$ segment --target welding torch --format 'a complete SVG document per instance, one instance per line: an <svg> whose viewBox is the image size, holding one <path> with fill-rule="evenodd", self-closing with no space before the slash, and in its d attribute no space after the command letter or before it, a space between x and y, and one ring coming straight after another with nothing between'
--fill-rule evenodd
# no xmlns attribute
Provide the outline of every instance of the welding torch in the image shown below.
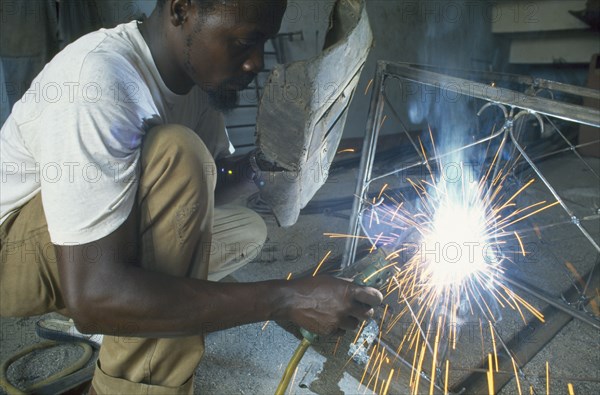
<svg viewBox="0 0 600 395"><path fill-rule="evenodd" d="M339 278L352 278L354 284L368 287L379 288L383 287L393 274L393 270L386 259L387 254L382 248L378 248L338 274ZM282 378L276 390L275 395L283 395L287 389L297 367L309 346L318 340L318 335L311 332L301 327L300 332L304 338L296 349L285 370Z"/></svg>

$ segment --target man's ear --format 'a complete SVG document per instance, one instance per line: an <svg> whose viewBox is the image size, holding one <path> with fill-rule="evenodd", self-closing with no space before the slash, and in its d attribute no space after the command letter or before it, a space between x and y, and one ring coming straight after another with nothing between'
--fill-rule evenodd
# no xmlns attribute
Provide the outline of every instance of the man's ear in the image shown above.
<svg viewBox="0 0 600 395"><path fill-rule="evenodd" d="M169 9L170 13L170 19L173 26L180 26L184 24L188 17L194 7L192 4L192 0L170 0L170 5Z"/></svg>

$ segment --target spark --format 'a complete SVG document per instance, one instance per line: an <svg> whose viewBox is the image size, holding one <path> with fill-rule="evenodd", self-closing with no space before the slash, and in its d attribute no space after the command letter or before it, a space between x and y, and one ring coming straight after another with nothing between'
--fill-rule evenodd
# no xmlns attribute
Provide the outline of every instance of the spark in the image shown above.
<svg viewBox="0 0 600 395"><path fill-rule="evenodd" d="M376 248L377 243L380 241L383 235L383 233L382 233L378 235L377 236L377 237L371 248L369 253L372 253Z"/></svg>
<svg viewBox="0 0 600 395"><path fill-rule="evenodd" d="M444 395L447 395L448 393L448 389L449 373L449 369L450 361L446 359L445 379L444 380Z"/></svg>
<svg viewBox="0 0 600 395"><path fill-rule="evenodd" d="M374 80L372 79L371 78L365 90L364 95L367 95L368 92L373 83Z"/></svg>
<svg viewBox="0 0 600 395"><path fill-rule="evenodd" d="M366 321L362 321L361 325L360 326L352 343L356 343L357 342L360 335L365 325Z"/></svg>
<svg viewBox="0 0 600 395"><path fill-rule="evenodd" d="M320 262L313 273L313 277L317 275L318 272L323 264L327 259L330 255L331 254L331 250L330 250Z"/></svg>
<svg viewBox="0 0 600 395"><path fill-rule="evenodd" d="M387 119L387 115L385 115L382 120L379 126L379 130L380 129L382 128L384 124Z"/></svg>
<svg viewBox="0 0 600 395"><path fill-rule="evenodd" d="M368 372L368 369L375 354L377 349L377 346L375 346L371 352L371 353L365 367L363 371L363 374L359 383L359 387L364 384L363 383L365 379ZM376 362L376 359L373 363L373 366Z"/></svg>
<svg viewBox="0 0 600 395"><path fill-rule="evenodd" d="M419 361L417 367L417 372L421 372L422 370L422 366L425 354L426 346L426 344L423 344L420 355ZM420 373L417 373L415 383L414 392L413 392L415 395L418 394L419 384L420 379L421 375Z"/></svg>
<svg viewBox="0 0 600 395"><path fill-rule="evenodd" d="M335 356L339 347L342 337L340 336L338 336L335 346L333 350L332 355Z"/></svg>
<svg viewBox="0 0 600 395"><path fill-rule="evenodd" d="M488 384L488 390L490 395L494 395L494 389L493 372L493 368L492 357L491 353L489 354L488 355L488 370L487 374Z"/></svg>
<svg viewBox="0 0 600 395"><path fill-rule="evenodd" d="M516 231L514 232L513 232L519 244L522 254L525 258L526 255L526 253L524 247L524 246L521 239Z"/></svg>
<svg viewBox="0 0 600 395"><path fill-rule="evenodd" d="M326 236L330 238L349 238L364 239L368 239L368 237L366 236L359 236L361 235L354 236L346 234L334 233L324 233L324 236Z"/></svg>
<svg viewBox="0 0 600 395"><path fill-rule="evenodd" d="M381 371L381 367L385 359L385 350L382 350L380 360L376 370L376 372L374 384L374 390L376 389L377 383L379 379L379 376Z"/></svg>
<svg viewBox="0 0 600 395"><path fill-rule="evenodd" d="M391 369L389 374L388 379L386 383L383 391L383 395L386 395L388 392L391 381L394 373L394 369Z"/></svg>
<svg viewBox="0 0 600 395"><path fill-rule="evenodd" d="M500 371L499 370L496 342L494 333L494 329L493 325L491 321L489 321L490 330L494 354L495 368L496 372Z"/></svg>
<svg viewBox="0 0 600 395"><path fill-rule="evenodd" d="M386 316L389 306L387 303L384 308L384 309L380 323L380 327L384 327L383 326Z"/></svg>
<svg viewBox="0 0 600 395"><path fill-rule="evenodd" d="M545 365L546 369L546 394L549 395L550 393L550 376L549 363L547 360Z"/></svg>
<svg viewBox="0 0 600 395"><path fill-rule="evenodd" d="M363 283L368 283L368 282L372 277L376 276L380 273L390 268L395 267L396 267L397 263L395 262L393 262L377 270L368 276L363 280Z"/></svg>
<svg viewBox="0 0 600 395"><path fill-rule="evenodd" d="M378 196L377 199L378 200L380 199L387 188L388 188L389 184L386 183L382 188L380 191Z"/></svg>
<svg viewBox="0 0 600 395"><path fill-rule="evenodd" d="M585 287L585 282L575 267L571 262L566 261L565 264L565 265L567 268L575 278L579 284L583 287Z"/></svg>
<svg viewBox="0 0 600 395"><path fill-rule="evenodd" d="M513 365L514 374L519 395L522 395L521 385L520 382L519 375L518 375L516 363L513 357L511 356L512 365Z"/></svg>
<svg viewBox="0 0 600 395"><path fill-rule="evenodd" d="M435 340L434 351L432 362L430 388L430 394L433 395L434 391L435 378L437 362L437 356L439 345L441 325L442 316L438 317L438 324L436 336Z"/></svg>
<svg viewBox="0 0 600 395"><path fill-rule="evenodd" d="M352 148L347 148L349 149L344 149L337 152L337 154L346 153L352 153L356 152L356 150Z"/></svg>

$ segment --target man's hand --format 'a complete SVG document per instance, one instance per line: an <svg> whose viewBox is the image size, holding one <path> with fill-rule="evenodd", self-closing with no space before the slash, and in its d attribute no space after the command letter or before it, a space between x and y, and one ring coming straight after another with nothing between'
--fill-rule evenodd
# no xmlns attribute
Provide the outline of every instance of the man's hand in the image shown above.
<svg viewBox="0 0 600 395"><path fill-rule="evenodd" d="M379 291L373 288L359 286L348 281L328 276L313 277L290 281L283 291L285 295L282 303L281 310L276 314L288 319L305 329L320 335L328 335L343 330L355 330L361 322L373 316L375 307L382 303L383 296Z"/></svg>

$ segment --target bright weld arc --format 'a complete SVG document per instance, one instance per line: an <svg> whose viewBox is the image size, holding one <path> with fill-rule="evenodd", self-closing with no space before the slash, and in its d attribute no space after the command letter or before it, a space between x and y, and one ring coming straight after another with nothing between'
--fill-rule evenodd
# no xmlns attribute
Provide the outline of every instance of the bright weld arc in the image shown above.
<svg viewBox="0 0 600 395"><path fill-rule="evenodd" d="M379 247L392 245L395 251L387 254L387 261L396 260L404 249L393 245L394 239L399 240L398 233L409 228L414 229L425 252L435 250L435 246L453 243L459 246L455 262L437 262L425 259L417 253L401 266L396 262L392 262L368 277L365 282L383 270L393 268L396 273L388 283L388 293L398 291L400 303L404 297L406 305L398 315L391 318L387 328L381 327L388 334L400 317L411 313L411 325L397 350L399 355L406 341L408 349L414 350L410 381L413 393L418 393L425 354L428 349L434 356L432 371L434 377L440 339L449 330L449 342L454 350L458 335L458 328L450 325L466 312L474 313L473 308L477 306L490 325L494 354L488 354L488 389L494 393L494 366L497 373L499 368L494 327L497 315L493 312L498 306L511 308L518 311L525 322L522 306L543 323L545 318L536 308L506 286L500 264L506 257L493 251L485 251L483 246L490 245L500 248L512 234L519 244L521 253L526 256L522 239L516 231L506 231L513 225L559 204L542 201L519 209L515 201L535 180L529 180L506 200L503 189L512 165L508 163L493 173L492 168L500 156L497 151L491 166L485 172L485 176L477 181L464 182L455 189L436 179L422 141L418 139L430 180L408 181L416 193L420 208L413 212L385 193L387 183L380 191L377 201L383 196L395 206L379 204L371 209L370 220L393 228L388 234L378 233L370 252ZM370 359L371 377L367 386L375 379L373 389L377 387L383 356L381 351L375 360ZM427 322L431 323L438 317L438 329L433 350L430 344L434 339L424 333L422 327ZM513 358L513 368L520 394L521 390L516 364ZM369 237L327 234L331 237L350 237L373 240ZM466 255L460 246L469 246L469 260L460 259ZM445 387L448 383L449 360L446 360ZM480 319L481 340L483 344L483 326ZM367 364L361 382L369 371ZM413 312L411 305L420 307ZM492 306L485 296L491 297ZM461 167L464 181L464 166ZM539 229L534 228L539 238Z"/></svg>

